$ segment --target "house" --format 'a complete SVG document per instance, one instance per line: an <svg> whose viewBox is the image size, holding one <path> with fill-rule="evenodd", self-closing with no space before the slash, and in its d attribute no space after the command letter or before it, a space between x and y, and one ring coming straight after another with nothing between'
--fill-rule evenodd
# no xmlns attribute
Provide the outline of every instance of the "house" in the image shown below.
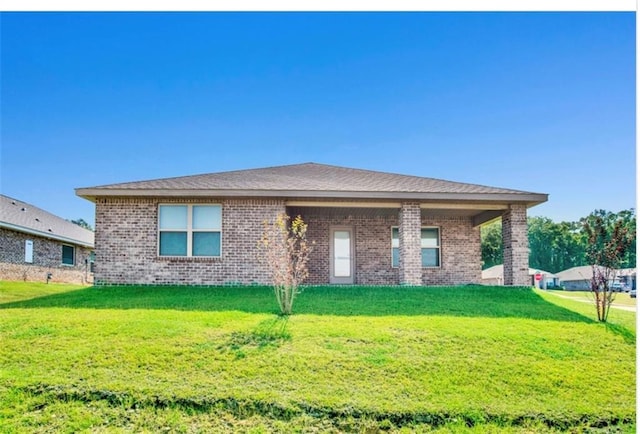
<svg viewBox="0 0 640 434"><path fill-rule="evenodd" d="M94 245L94 233L30 204L0 194L0 280L50 281L72 283L92 283L91 262Z"/></svg>
<svg viewBox="0 0 640 434"><path fill-rule="evenodd" d="M559 286L559 280L556 275L547 271L532 268L528 268L528 275L530 280L529 285L542 289L552 288L558 286ZM482 271L482 283L486 285L503 285L504 279L504 266L500 264L488 268Z"/></svg>
<svg viewBox="0 0 640 434"><path fill-rule="evenodd" d="M269 271L258 259L256 245L263 231L263 222L274 220L279 213L301 216L308 225L307 238L315 243L309 265L308 284L415 285L437 285L479 282L481 277L480 224L502 217L505 266L505 285L529 285L526 209L545 201L548 195L515 190L312 163L301 164L117 184L76 189L78 195L96 204L96 282L112 284L189 284L268 283Z"/></svg>
<svg viewBox="0 0 640 434"><path fill-rule="evenodd" d="M586 291L591 290L591 281L593 274L592 267L588 265L569 268L556 274L560 284L567 290L573 290ZM635 288L636 282L636 268L624 269L615 270L615 281L609 282L612 288L614 284L620 286L621 289L631 289Z"/></svg>

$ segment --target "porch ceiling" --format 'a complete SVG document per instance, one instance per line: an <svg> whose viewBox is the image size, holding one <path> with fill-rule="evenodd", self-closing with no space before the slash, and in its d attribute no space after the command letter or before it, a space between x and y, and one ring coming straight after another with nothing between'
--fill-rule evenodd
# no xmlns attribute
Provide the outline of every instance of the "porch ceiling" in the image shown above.
<svg viewBox="0 0 640 434"><path fill-rule="evenodd" d="M289 215L311 215L329 217L359 216L369 218L378 218L397 217L399 212L399 208L391 207L351 207L347 206L339 207L313 206L288 206L287 208ZM474 222L474 227L494 219L502 215L503 211L494 209L458 208L450 209L436 207L438 208L421 208L421 214L423 218L454 217L473 218Z"/></svg>

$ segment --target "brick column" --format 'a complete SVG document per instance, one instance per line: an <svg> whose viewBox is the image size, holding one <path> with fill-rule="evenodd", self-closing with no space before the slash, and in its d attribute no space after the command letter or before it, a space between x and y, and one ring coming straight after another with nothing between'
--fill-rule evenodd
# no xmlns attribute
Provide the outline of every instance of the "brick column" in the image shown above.
<svg viewBox="0 0 640 434"><path fill-rule="evenodd" d="M405 285L422 285L422 280L421 238L421 212L419 203L414 203L406 202L402 204L399 215L399 276L400 284Z"/></svg>
<svg viewBox="0 0 640 434"><path fill-rule="evenodd" d="M503 258L504 270L504 285L530 286L531 283L528 275L529 261L528 233L527 228L526 205L512 204L502 217Z"/></svg>

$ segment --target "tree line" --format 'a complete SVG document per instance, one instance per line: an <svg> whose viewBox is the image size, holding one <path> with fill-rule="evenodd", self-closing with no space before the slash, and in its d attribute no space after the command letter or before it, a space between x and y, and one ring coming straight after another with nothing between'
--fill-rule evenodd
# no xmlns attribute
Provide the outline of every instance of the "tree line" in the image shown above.
<svg viewBox="0 0 640 434"><path fill-rule="evenodd" d="M600 218L606 227L613 229L617 224L623 227L632 234L632 244L621 259L620 268L634 268L636 264L636 221L635 208L615 213L603 210L597 210L575 222L563 222L557 223L546 217L528 217L528 235L530 252L529 259L529 267L556 273L575 266L589 265L587 254L590 246L588 234L584 225ZM483 265L483 269L503 263L502 252L502 222L498 220L481 227L481 245Z"/></svg>

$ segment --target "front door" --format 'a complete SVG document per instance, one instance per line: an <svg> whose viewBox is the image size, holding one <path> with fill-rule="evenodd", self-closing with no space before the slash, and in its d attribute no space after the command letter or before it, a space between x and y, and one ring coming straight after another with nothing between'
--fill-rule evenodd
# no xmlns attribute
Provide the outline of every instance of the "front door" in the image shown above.
<svg viewBox="0 0 640 434"><path fill-rule="evenodd" d="M354 277L354 263L355 265L353 230L351 227L332 227L330 231L330 254L331 258L330 269L330 283L335 284L352 284L355 282Z"/></svg>

